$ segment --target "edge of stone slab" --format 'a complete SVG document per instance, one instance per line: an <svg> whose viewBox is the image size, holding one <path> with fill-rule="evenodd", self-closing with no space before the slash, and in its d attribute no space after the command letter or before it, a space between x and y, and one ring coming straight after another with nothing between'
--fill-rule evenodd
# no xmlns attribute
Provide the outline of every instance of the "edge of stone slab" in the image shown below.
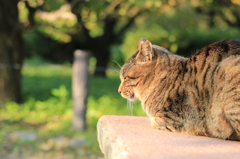
<svg viewBox="0 0 240 159"><path fill-rule="evenodd" d="M238 149L240 145L239 142L218 139L200 136L194 136L177 133L172 133L164 131L160 131L155 129L148 129L146 133L150 131L154 134L160 134L162 138L154 142L155 146L160 143L161 152L168 151L167 156L165 153L165 157L171 158L175 158L179 147L181 151L181 157L188 158L193 157L200 158L205 156L219 158L229 158L229 154L233 158L238 158L240 154ZM125 122L131 116L104 115L100 118L97 125L98 133L98 140L100 148L103 153L107 159L124 159L135 158L136 151L130 151L133 145L130 144L130 147L126 146L130 143L124 140L126 136L123 137L121 133L121 125L126 126L129 128L129 124L135 123L136 122ZM147 128L146 122L140 123L138 121L137 129L138 131L143 128L142 125ZM147 156L147 158L155 158L160 153L151 153L151 156ZM193 153L184 153L189 151L190 149L193 150ZM173 145L177 146L172 151L171 146ZM204 149L199 150L197 146L204 147ZM124 128L124 135L129 135ZM146 154L144 157L138 154L138 158L139 157L146 158ZM173 137L176 137L177 140L172 140ZM224 154L219 154L223 150ZM170 144L169 141L173 141ZM164 145L167 143L170 145ZM135 117L134 115L130 118ZM201 152L205 152L204 154ZM140 119L143 120L143 118Z"/></svg>
<svg viewBox="0 0 240 159"><path fill-rule="evenodd" d="M97 124L98 140L100 149L106 158L109 159L113 158L116 159L127 159L128 157L128 153L127 148L121 138L118 137L115 131L111 125L108 121L108 118L116 115L104 115L99 119Z"/></svg>

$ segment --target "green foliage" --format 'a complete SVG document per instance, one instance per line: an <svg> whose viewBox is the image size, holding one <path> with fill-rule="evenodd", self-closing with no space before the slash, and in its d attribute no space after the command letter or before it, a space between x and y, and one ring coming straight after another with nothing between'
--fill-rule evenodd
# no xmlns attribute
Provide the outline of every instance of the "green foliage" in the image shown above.
<svg viewBox="0 0 240 159"><path fill-rule="evenodd" d="M67 91L65 86L61 85L58 89L53 89L52 92L52 97L51 97L45 101L40 101L33 98L31 98L21 105L11 102L7 103L5 107L1 112L1 117L5 120L7 120L13 122L19 121L35 125L39 124L43 124L48 122L50 121L54 121L56 117L59 117L63 119L69 119L72 113L71 112L71 101L69 100L68 91Z"/></svg>
<svg viewBox="0 0 240 159"><path fill-rule="evenodd" d="M180 2L176 0L164 1L151 0L151 1L128 0L116 1L112 0L102 1L93 1L82 1L78 7L74 8L75 12L80 14L84 25L89 31L91 37L96 38L103 35L107 27L105 22L117 19L116 24L113 29L116 34L138 11L143 12L134 21L134 25L125 32L119 36L117 42L111 46L111 59L122 63L136 51L138 39L142 37L147 38L157 45L160 45L167 48L172 52L187 56L191 52L200 47L212 42L224 39L238 38L239 26L237 25L239 22L239 1L228 1L217 3L215 1L203 0L192 1L184 0ZM44 1L29 0L30 6L35 7L43 2L42 9L37 12L35 16L35 20L36 24L34 29L23 34L26 54L29 56L38 56L57 61L59 56L69 62L70 60L61 56L60 51L65 49L62 54L71 54L76 49L89 47L85 43L81 25L77 21L76 16L71 12L71 8L67 0L42 0ZM27 22L28 11L23 1L20 1L18 5L20 13L19 18L23 24ZM72 46L62 46L62 44L69 44ZM120 41L125 42L119 47ZM108 64L112 65L111 60Z"/></svg>
<svg viewBox="0 0 240 159"><path fill-rule="evenodd" d="M99 118L103 115L131 115L127 106L127 101L120 96L117 91L120 81L116 73L109 72L109 78L95 78L94 76L90 76L88 105L87 110L87 124L88 128L86 132L80 132L76 131L71 128L72 113L71 82L71 78L72 72L71 67L45 64L45 62L38 59L26 60L27 63L23 69L23 93L25 101L20 105L9 101L5 106L1 107L0 112L1 131L0 132L0 146L5 142L9 142L5 135L6 132L21 131L21 130L28 131L34 131L40 136L40 140L35 141L39 144L31 143L21 143L21 141L15 143L13 147L19 151L23 147L30 144L36 147L36 151L44 151L40 148L39 150L39 145L46 143L51 136L66 136L68 137L81 136L85 137L87 141L85 151L90 154L100 154L100 152L96 136L96 125ZM139 103L137 103L133 111L133 115L145 115ZM73 150L68 149L67 152L74 153Z"/></svg>
<svg viewBox="0 0 240 159"><path fill-rule="evenodd" d="M54 0L45 0L44 3L44 9L47 11L54 11L59 9L59 7L60 9L62 5L66 3L65 0L56 0L58 1Z"/></svg>
<svg viewBox="0 0 240 159"><path fill-rule="evenodd" d="M166 30L158 25L151 25L151 26L147 28L155 33L156 34L152 34L148 32L145 32L146 28L141 29L143 30L138 30L134 32L129 32L128 35L125 40L120 49L124 53L124 57L125 61L134 53L137 51L138 40L143 37L149 39L153 44L165 47L166 48L172 52L175 53L185 56L188 56L193 53L198 49L215 42L218 41L226 39L239 39L240 35L239 29L220 29L216 28L210 29L188 28L187 30L183 28L178 28L178 30L173 30L174 33L171 33Z"/></svg>
<svg viewBox="0 0 240 159"><path fill-rule="evenodd" d="M35 56L37 57L33 57L30 59L26 59L24 60L24 64L27 66L37 66L49 64L51 63L47 61L40 58L41 57Z"/></svg>
<svg viewBox="0 0 240 159"><path fill-rule="evenodd" d="M229 29L220 29L216 28L210 29L205 29L205 30L193 28L190 28L186 31L182 31L176 41L176 44L178 44L178 48L176 52L181 55L188 56L196 51L196 50L215 42L222 40L229 39L237 39L240 37L240 33L238 29L233 29L235 28ZM188 38L184 38L185 35Z"/></svg>
<svg viewBox="0 0 240 159"><path fill-rule="evenodd" d="M43 101L37 100L30 96L28 100L27 100L21 105L11 102L7 103L6 105L0 112L2 119L11 122L21 122L26 123L30 125L38 125L45 124L45 129L48 130L53 128L58 129L64 128L64 122L68 122L71 118L72 114L71 105L72 107L72 101L68 99L70 98L69 93L66 87L67 86L62 85L58 88L52 89L51 94L51 96L47 99ZM55 120L59 120L59 122L57 121ZM34 88L37 89L37 87Z"/></svg>
<svg viewBox="0 0 240 159"><path fill-rule="evenodd" d="M46 35L45 37L43 32L42 34L37 28L33 30L24 34L23 33L24 47L25 54L27 58L31 57L32 58L38 58L38 59L42 58L46 59L50 61L50 60L54 59L53 56L56 57L56 54L52 53L54 52L54 48L56 48L57 44L46 38ZM32 59L31 61L33 61Z"/></svg>
<svg viewBox="0 0 240 159"><path fill-rule="evenodd" d="M174 1L168 1L168 5L161 4L163 5L159 11L153 10L147 15L137 19L136 22L136 26L132 28L126 33L124 42L120 48L126 61L131 55L137 51L138 40L143 37L149 39L153 44L162 46L166 48L172 52L182 55L187 56L204 46L217 41L225 39L239 39L240 31L239 33L239 28L235 28L229 27L223 19L225 17L216 17L213 19L202 14L197 13L196 9L198 5L209 11L213 9L216 9L216 13L224 10L218 6L215 8L211 8L208 4L204 4L205 1L201 1L181 3L177 1L173 0ZM216 25L212 27L208 25L212 19ZM235 5L231 4L230 6L232 7ZM227 14L227 12L223 12L223 14ZM207 1L210 3L213 1ZM234 12L234 9L230 11Z"/></svg>

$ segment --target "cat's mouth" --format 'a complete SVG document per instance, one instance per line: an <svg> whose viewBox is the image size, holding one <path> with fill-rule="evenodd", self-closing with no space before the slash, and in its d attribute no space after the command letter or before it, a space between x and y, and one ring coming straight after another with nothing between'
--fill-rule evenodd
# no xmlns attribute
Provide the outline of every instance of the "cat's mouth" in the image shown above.
<svg viewBox="0 0 240 159"><path fill-rule="evenodd" d="M135 96L135 94L134 93L131 93L129 97L127 98L131 101L134 101L139 99Z"/></svg>
<svg viewBox="0 0 240 159"><path fill-rule="evenodd" d="M139 100L133 92L124 92L126 93L121 93L121 95L122 97L127 99L131 101Z"/></svg>

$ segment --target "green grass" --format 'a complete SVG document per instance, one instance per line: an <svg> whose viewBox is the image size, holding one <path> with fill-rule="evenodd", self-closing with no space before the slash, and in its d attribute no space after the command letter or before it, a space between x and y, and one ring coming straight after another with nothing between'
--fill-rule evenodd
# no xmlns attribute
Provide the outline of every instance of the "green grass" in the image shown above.
<svg viewBox="0 0 240 159"><path fill-rule="evenodd" d="M20 151L32 144L31 150L27 148L25 154L29 151L40 153L48 153L53 154L58 153L59 150L52 149L47 151L43 150L38 145L45 144L52 136L64 136L71 138L81 136L86 138L86 144L84 148L84 154L85 158L92 155L101 156L101 153L99 149L96 134L96 125L99 118L103 115L131 115L127 107L127 101L120 96L117 91L120 81L117 73L111 72L108 73L108 78L97 78L90 75L88 104L87 109L87 132L80 132L72 129L71 125L72 113L71 83L72 69L68 66L59 66L46 64L42 65L34 65L30 63L24 67L22 71L23 77L22 86L23 84L23 93L24 103L20 105L12 102L9 102L0 109L0 122L1 126L0 137L0 145L6 145L7 143L12 144L11 153L15 153ZM15 131L30 131L35 132L39 136L37 141L31 142L10 141L6 137L6 132L13 132ZM62 149L64 153L74 157L69 157L72 158L79 157L79 153L75 154L78 150ZM134 108L133 115L144 115L144 114L138 102ZM0 154L7 150L3 147L0 146Z"/></svg>

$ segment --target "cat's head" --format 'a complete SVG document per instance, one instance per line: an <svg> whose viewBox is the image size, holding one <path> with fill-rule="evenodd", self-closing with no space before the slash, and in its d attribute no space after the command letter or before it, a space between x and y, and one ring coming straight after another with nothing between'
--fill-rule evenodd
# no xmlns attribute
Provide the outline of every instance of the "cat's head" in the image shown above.
<svg viewBox="0 0 240 159"><path fill-rule="evenodd" d="M120 73L120 77L121 83L119 87L118 92L123 96L121 97L127 98L131 100L141 100L141 93L145 88L146 90L146 84L147 86L150 78L151 80L150 74L155 72L154 71L153 69L157 61L158 55L153 47L153 46L150 41L146 40L148 39L141 38L139 42L138 50L122 67Z"/></svg>

